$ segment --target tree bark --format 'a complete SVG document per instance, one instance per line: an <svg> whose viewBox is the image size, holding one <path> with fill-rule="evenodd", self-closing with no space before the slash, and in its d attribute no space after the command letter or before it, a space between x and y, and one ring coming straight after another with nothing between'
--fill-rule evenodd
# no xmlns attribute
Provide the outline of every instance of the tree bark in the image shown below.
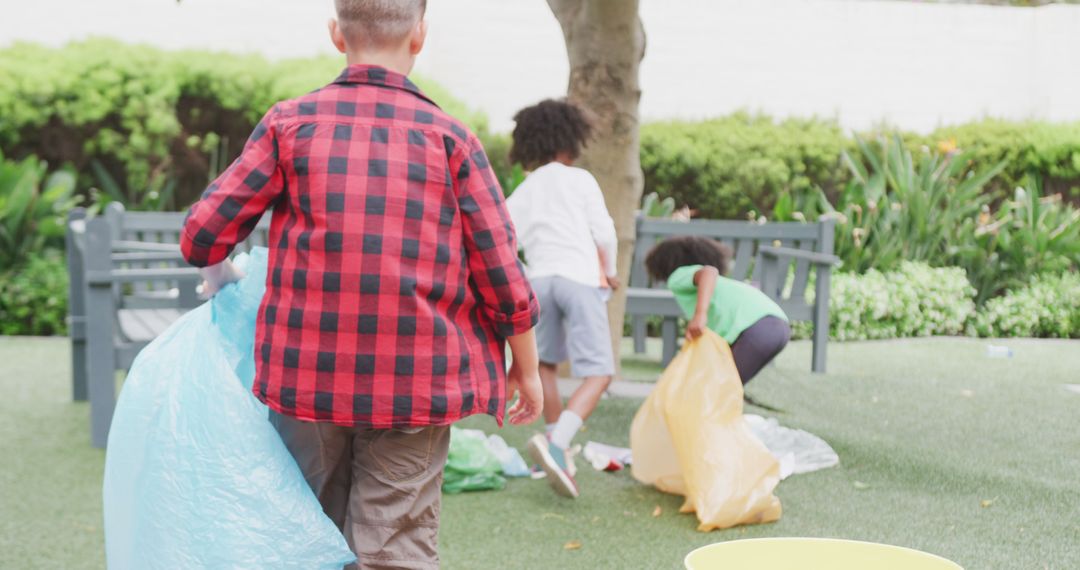
<svg viewBox="0 0 1080 570"><path fill-rule="evenodd" d="M623 285L609 304L609 319L617 366L625 312L625 289L628 284L635 238L635 213L640 202L643 184L639 153L639 67L645 51L645 33L639 14L639 0L547 0L563 30L570 67L568 100L584 109L594 124L593 138L581 157L580 164L595 176L603 190L607 207L614 221L619 241L618 274Z"/></svg>

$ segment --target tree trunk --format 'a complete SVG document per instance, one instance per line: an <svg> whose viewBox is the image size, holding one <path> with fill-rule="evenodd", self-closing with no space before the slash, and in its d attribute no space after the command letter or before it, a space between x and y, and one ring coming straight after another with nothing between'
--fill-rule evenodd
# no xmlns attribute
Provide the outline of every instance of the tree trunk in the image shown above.
<svg viewBox="0 0 1080 570"><path fill-rule="evenodd" d="M639 66L645 52L645 34L639 15L639 0L547 0L564 33L570 67L568 100L586 110L594 125L593 138L581 157L580 164L595 176L603 190L607 207L614 221L619 240L618 273L623 286L609 304L609 319L617 366L625 312L625 288L628 284L635 238L635 213L640 202L643 184L639 153Z"/></svg>

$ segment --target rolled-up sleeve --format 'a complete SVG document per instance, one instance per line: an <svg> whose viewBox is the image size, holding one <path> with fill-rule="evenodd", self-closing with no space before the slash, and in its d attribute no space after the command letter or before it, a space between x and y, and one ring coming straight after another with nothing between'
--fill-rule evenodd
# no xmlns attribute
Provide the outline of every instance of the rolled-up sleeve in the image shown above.
<svg viewBox="0 0 1080 570"><path fill-rule="evenodd" d="M539 317L539 306L517 254L518 250L514 229L500 187L481 144L474 137L451 159L451 167L456 170L454 177L459 207L461 213L468 268L487 317L494 325L496 333L504 337L514 336L526 332L535 326Z"/></svg>
<svg viewBox="0 0 1080 570"><path fill-rule="evenodd" d="M263 214L280 194L284 185L282 172L278 167L279 148L274 121L276 109L271 109L255 128L239 157L209 186L200 199L189 210L181 236L181 251L188 263L200 267L214 265L224 260L240 242L247 238Z"/></svg>

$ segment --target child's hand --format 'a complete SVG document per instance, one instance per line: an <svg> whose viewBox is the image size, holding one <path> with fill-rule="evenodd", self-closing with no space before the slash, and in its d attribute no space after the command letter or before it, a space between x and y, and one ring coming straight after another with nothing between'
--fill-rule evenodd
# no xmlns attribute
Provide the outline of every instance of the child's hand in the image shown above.
<svg viewBox="0 0 1080 570"><path fill-rule="evenodd" d="M687 341L692 341L702 336L707 327L707 324L705 315L697 315L690 320L686 328L686 337Z"/></svg>
<svg viewBox="0 0 1080 570"><path fill-rule="evenodd" d="M518 398L516 402L508 411L509 422L513 425L522 425L531 423L539 417L543 407L543 391L538 369L525 370L514 362L509 370L507 392L508 398L512 398L516 391Z"/></svg>
<svg viewBox="0 0 1080 570"><path fill-rule="evenodd" d="M618 290L621 286L621 282L616 275L606 277L608 287L613 291Z"/></svg>
<svg viewBox="0 0 1080 570"><path fill-rule="evenodd" d="M243 278L244 274L228 259L218 264L204 268L199 271L204 279L203 286L204 293L209 297L215 295L221 288L230 283L238 281Z"/></svg>

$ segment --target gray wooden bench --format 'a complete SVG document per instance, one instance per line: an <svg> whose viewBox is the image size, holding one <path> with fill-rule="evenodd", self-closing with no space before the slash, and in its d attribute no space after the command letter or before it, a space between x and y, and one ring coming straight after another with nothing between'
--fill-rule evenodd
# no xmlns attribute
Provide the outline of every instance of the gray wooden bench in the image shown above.
<svg viewBox="0 0 1080 570"><path fill-rule="evenodd" d="M711 238L726 244L734 253L729 278L751 282L778 303L792 321L809 321L813 323L813 347L812 368L813 372L824 372L829 325L828 306L831 269L840 262L833 254L834 240L834 224L830 219L814 223L761 223L734 221L694 220L683 222L664 219L638 218L637 234L627 298L627 314L630 318L635 352L641 353L645 351L646 316L662 316L661 335L663 342L662 362L665 366L673 357L678 347L677 323L684 314L663 282L653 282L648 276L644 263L648 251L657 243L668 237L690 235ZM814 302L807 301L811 271L815 273Z"/></svg>
<svg viewBox="0 0 1080 570"><path fill-rule="evenodd" d="M67 259L69 274L69 321L72 346L73 398L78 401L90 400L91 407L91 440L96 447L105 447L115 404L115 375L117 370L127 370L141 350L183 314L201 303L199 287L201 280L197 269L187 265L179 250L179 237L184 217L184 213L127 212L117 203L107 207L101 216L88 219L84 209L75 209L69 214L67 237ZM264 220L241 249L266 244L268 223Z"/></svg>

